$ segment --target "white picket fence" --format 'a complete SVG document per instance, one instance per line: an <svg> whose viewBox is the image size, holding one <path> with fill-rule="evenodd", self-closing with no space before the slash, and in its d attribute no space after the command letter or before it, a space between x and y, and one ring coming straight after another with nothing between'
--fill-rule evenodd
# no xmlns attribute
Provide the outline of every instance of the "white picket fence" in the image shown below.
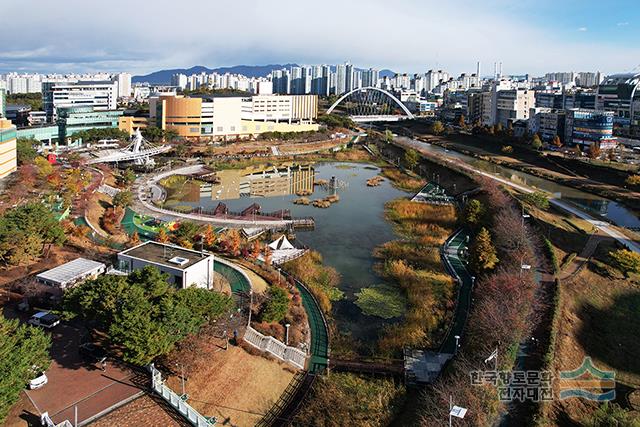
<svg viewBox="0 0 640 427"><path fill-rule="evenodd" d="M152 379L152 389L157 393L183 416L193 425L197 427L208 427L215 426L215 419L210 419L202 415L193 408L177 394L164 384L161 373L152 364L148 366Z"/></svg>
<svg viewBox="0 0 640 427"><path fill-rule="evenodd" d="M285 345L285 344L271 336L266 336L249 326L247 328L243 339L253 346L263 351L265 351L288 363L300 369L304 369L307 356L305 352L297 348Z"/></svg>

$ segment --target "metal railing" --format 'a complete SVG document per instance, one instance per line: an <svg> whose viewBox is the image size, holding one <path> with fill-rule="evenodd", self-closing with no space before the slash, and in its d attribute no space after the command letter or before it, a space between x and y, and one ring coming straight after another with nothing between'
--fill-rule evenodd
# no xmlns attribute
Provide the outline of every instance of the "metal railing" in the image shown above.
<svg viewBox="0 0 640 427"><path fill-rule="evenodd" d="M265 336L250 326L248 326L243 339L253 346L263 351L265 351L290 364L300 369L304 369L307 356L306 352L294 347L288 346L275 338L270 336Z"/></svg>
<svg viewBox="0 0 640 427"><path fill-rule="evenodd" d="M152 390L157 393L168 403L183 416L193 425L197 427L208 427L215 426L216 422L215 418L205 417L198 412L185 401L185 396L181 396L174 392L168 387L164 383L161 372L155 368L153 364L150 364L148 368L151 374L152 380Z"/></svg>

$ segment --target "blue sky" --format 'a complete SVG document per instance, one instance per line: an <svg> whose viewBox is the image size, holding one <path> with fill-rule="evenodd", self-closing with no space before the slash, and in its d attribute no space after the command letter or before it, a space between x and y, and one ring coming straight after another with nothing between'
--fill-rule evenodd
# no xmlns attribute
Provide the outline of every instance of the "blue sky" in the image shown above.
<svg viewBox="0 0 640 427"><path fill-rule="evenodd" d="M403 72L423 72L431 68L443 68L455 73L475 71L476 61L481 61L484 74L491 73L494 62L503 62L504 73L539 75L547 71L598 70L607 73L640 70L640 0L599 1L591 0L522 0L518 1L498 0L444 2L440 0L324 0L313 2L299 1L229 0L111 0L107 3L82 0L2 0L0 7L0 72L16 71L69 72L96 71L128 71L139 74L165 68L187 68L194 65L219 66L296 62L302 64L351 62L359 66L371 66Z"/></svg>

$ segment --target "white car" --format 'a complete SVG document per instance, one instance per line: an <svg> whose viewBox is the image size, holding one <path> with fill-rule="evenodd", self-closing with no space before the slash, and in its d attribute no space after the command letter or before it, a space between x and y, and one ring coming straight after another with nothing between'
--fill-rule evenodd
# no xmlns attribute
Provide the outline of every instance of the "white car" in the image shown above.
<svg viewBox="0 0 640 427"><path fill-rule="evenodd" d="M36 377L30 381L28 385L29 389L37 389L42 387L46 384L48 383L48 378L44 372L40 371L41 372L38 372Z"/></svg>
<svg viewBox="0 0 640 427"><path fill-rule="evenodd" d="M47 329L51 329L56 326L60 323L60 317L56 315L52 314L47 311L42 311L33 315L28 321L28 323L35 326L39 326L43 327Z"/></svg>

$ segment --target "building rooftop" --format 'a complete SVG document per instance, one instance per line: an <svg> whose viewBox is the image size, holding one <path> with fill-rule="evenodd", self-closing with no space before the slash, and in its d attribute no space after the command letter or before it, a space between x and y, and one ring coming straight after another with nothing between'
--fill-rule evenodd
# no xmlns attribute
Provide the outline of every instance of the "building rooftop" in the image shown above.
<svg viewBox="0 0 640 427"><path fill-rule="evenodd" d="M106 265L102 263L82 258L78 258L76 259L39 274L36 277L43 280L63 284L74 281L99 268L106 268Z"/></svg>
<svg viewBox="0 0 640 427"><path fill-rule="evenodd" d="M149 241L119 253L119 255L123 255L170 267L175 269L184 270L210 256L210 254L184 248L178 246Z"/></svg>

